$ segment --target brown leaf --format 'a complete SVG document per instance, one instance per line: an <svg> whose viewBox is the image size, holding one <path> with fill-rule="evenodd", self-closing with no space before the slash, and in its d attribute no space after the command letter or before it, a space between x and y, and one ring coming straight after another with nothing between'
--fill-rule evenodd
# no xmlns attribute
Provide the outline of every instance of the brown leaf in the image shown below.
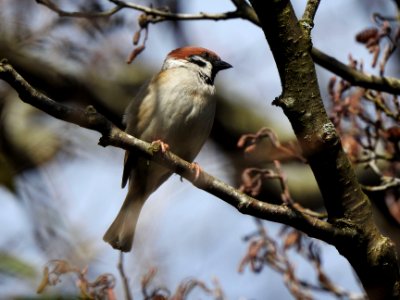
<svg viewBox="0 0 400 300"><path fill-rule="evenodd" d="M377 39L379 34L379 32L377 28L367 28L357 34L355 38L357 42L365 44L372 39Z"/></svg>
<svg viewBox="0 0 400 300"><path fill-rule="evenodd" d="M139 31L136 31L133 37L133 45L135 45L136 46L139 42L141 35L141 30L137 30Z"/></svg>
<svg viewBox="0 0 400 300"><path fill-rule="evenodd" d="M297 245L300 239L300 233L297 231L291 231L286 237L284 243L284 249L286 250L294 246L295 245Z"/></svg>
<svg viewBox="0 0 400 300"><path fill-rule="evenodd" d="M127 64L133 63L132 62L139 54L145 50L145 46L143 45L140 46L135 48L134 48L130 54L127 60Z"/></svg>
<svg viewBox="0 0 400 300"><path fill-rule="evenodd" d="M47 266L46 266L43 271L43 276L41 281L37 289L37 293L39 294L42 293L49 283L49 270Z"/></svg>
<svg viewBox="0 0 400 300"><path fill-rule="evenodd" d="M360 145L355 138L351 135L344 135L342 138L342 142L343 148L345 151L349 156L351 160L353 160L357 159L361 151L361 147Z"/></svg>
<svg viewBox="0 0 400 300"><path fill-rule="evenodd" d="M389 141L394 143L399 141L400 139L400 127L394 126L392 127L391 127L386 130L386 134L387 138Z"/></svg>

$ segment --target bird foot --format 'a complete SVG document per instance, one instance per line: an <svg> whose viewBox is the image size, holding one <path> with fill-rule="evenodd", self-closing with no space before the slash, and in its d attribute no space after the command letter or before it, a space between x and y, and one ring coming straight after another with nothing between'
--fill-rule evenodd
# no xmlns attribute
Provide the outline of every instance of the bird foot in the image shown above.
<svg viewBox="0 0 400 300"><path fill-rule="evenodd" d="M151 143L151 148L156 152L160 150L160 148L162 153L166 153L169 149L169 145L160 140L156 140Z"/></svg>
<svg viewBox="0 0 400 300"><path fill-rule="evenodd" d="M195 162L193 162L192 164L191 162L190 168L194 170L195 174L195 178L194 179L195 181L199 178L200 174L202 171L202 170L199 164Z"/></svg>

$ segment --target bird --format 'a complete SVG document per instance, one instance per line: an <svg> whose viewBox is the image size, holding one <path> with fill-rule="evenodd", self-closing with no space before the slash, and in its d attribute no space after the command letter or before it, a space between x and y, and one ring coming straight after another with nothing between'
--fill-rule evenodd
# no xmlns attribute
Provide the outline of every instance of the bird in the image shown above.
<svg viewBox="0 0 400 300"><path fill-rule="evenodd" d="M126 127L125 132L128 134L148 142L159 142L163 151L169 150L185 160L192 162L200 151L207 139L213 124L216 106L214 81L217 73L222 70L232 68L232 65L224 61L213 51L197 46L185 46L172 51L166 56L161 69L148 83L142 87L134 99L130 102L125 111L124 120ZM128 192L119 213L104 235L103 240L111 245L115 249L125 252L131 251L137 221L142 208L145 202L154 191L171 176L172 171L157 163L140 156L136 151L130 150L125 152L124 168L122 178L122 188L128 183Z"/></svg>

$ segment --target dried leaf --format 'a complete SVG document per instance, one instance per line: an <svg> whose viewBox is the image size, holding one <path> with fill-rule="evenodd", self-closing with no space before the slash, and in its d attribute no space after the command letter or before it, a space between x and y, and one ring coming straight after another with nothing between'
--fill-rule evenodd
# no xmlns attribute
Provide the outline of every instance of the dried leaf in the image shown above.
<svg viewBox="0 0 400 300"><path fill-rule="evenodd" d="M49 270L47 266L46 266L43 271L43 274L42 279L38 287L36 292L39 294L42 293L49 283Z"/></svg>
<svg viewBox="0 0 400 300"><path fill-rule="evenodd" d="M133 45L135 45L136 46L139 42L141 35L141 30L137 30L139 31L136 31L133 37Z"/></svg>
<svg viewBox="0 0 400 300"><path fill-rule="evenodd" d="M300 240L300 234L297 230L293 230L287 235L284 241L284 249L286 250L298 244Z"/></svg>
<svg viewBox="0 0 400 300"><path fill-rule="evenodd" d="M396 126L395 126L388 128L386 131L386 135L387 139L391 142L396 143L400 140L400 127Z"/></svg>
<svg viewBox="0 0 400 300"><path fill-rule="evenodd" d="M145 45L141 45L141 46L134 48L132 52L130 54L127 60L127 64L128 64L132 63L133 59L134 61L135 59L139 54L145 50Z"/></svg>
<svg viewBox="0 0 400 300"><path fill-rule="evenodd" d="M355 38L357 42L365 44L372 39L377 39L379 34L379 30L378 29L374 27L375 28L368 28L363 30L357 34Z"/></svg>

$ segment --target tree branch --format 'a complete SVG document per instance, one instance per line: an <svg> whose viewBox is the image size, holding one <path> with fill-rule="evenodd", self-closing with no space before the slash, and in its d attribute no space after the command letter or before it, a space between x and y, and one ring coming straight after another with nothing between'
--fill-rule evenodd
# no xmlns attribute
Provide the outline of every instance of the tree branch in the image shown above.
<svg viewBox="0 0 400 300"><path fill-rule="evenodd" d="M233 11L215 14L205 13L202 12L197 14L174 13L164 10L156 9L140 5L130 2L119 0L108 0L111 2L119 6L120 6L140 11L148 15L158 17L148 21L151 23L156 23L167 20L212 20L216 21L240 18L246 19L256 25L258 21L256 15L250 5L248 5L245 1L241 0L231 0L237 9Z"/></svg>
<svg viewBox="0 0 400 300"><path fill-rule="evenodd" d="M125 7L118 5L110 9L110 10L98 12L68 12L63 10L58 6L50 0L36 0L37 3L45 6L57 13L59 16L64 17L88 18L97 18L108 17L116 13Z"/></svg>
<svg viewBox="0 0 400 300"><path fill-rule="evenodd" d="M253 23L255 25L260 27L258 17L254 10L248 3L246 0L231 0L234 5L236 6L238 14L241 18L245 19Z"/></svg>
<svg viewBox="0 0 400 300"><path fill-rule="evenodd" d="M100 133L102 137L98 143L103 146L113 146L129 150L139 151L143 156L164 166L191 182L195 186L221 199L231 205L244 214L289 225L300 230L313 237L332 243L340 237L347 238L357 233L355 231L341 230L324 221L299 210L295 206L269 204L258 200L243 193L222 181L205 172L201 172L197 179L196 173L191 164L168 151L164 153L157 151L148 143L127 134L114 125L90 106L85 110L78 108L72 108L51 99L36 90L17 73L4 59L0 64L0 78L10 84L18 93L22 101L35 107L58 119L63 120Z"/></svg>
<svg viewBox="0 0 400 300"><path fill-rule="evenodd" d="M124 267L124 253L121 251L120 250L119 258L117 266L119 272L122 279L123 287L125 296L125 300L133 300L133 298L131 294L131 291L129 287L129 281L127 276L126 275Z"/></svg>
<svg viewBox="0 0 400 300"><path fill-rule="evenodd" d="M316 12L320 3L320 0L308 0L306 6L305 10L302 17L303 20L309 20L311 24L312 22L313 24L314 17L315 19Z"/></svg>
<svg viewBox="0 0 400 300"><path fill-rule="evenodd" d="M108 0L116 5L115 7L107 11L97 12L70 12L63 10L53 2L50 0L36 0L36 2L45 6L55 12L60 16L68 17L89 18L109 17L124 8L132 9L143 12L147 15L154 17L152 18L147 18L145 22L154 24L156 23L169 20L171 21L176 20L216 20L214 21L242 18L249 13L245 11L238 11L238 10L215 14L207 13L190 14L182 13L175 13L168 11L145 6L130 2L117 0Z"/></svg>
<svg viewBox="0 0 400 300"><path fill-rule="evenodd" d="M262 28L274 57L282 83L282 95L275 100L273 104L280 106L290 121L303 152L313 172L324 200L330 222L340 228L350 228L357 231L357 238L345 241L337 240L334 244L341 254L345 256L355 269L370 299L398 299L400 292L399 287L400 277L394 244L380 233L374 222L371 205L368 198L363 192L348 158L342 147L340 139L332 123L327 116L320 93L314 63L310 54L311 42L310 35L304 32L297 19L290 1L286 0L265 1L261 0L250 0L260 20Z"/></svg>
<svg viewBox="0 0 400 300"><path fill-rule="evenodd" d="M308 35L310 35L311 31L314 26L314 20L316 13L317 10L320 3L320 0L308 0L306 6L305 10L302 17L301 22Z"/></svg>
<svg viewBox="0 0 400 300"><path fill-rule="evenodd" d="M165 21L172 20L188 21L193 20L216 20L214 21L233 19L244 19L249 21L255 25L260 26L259 19L253 8L244 0L231 0L236 7L236 10L217 14L201 13L196 14L174 13L169 11L157 9L125 1L117 0L108 0L117 5L108 11L96 12L69 12L62 9L50 0L36 0L36 2L45 6L55 12L60 16L68 17L87 18L109 17L124 8L133 9L144 13L154 18L146 18L145 22L154 24ZM313 59L316 63L346 80L354 85L400 95L400 80L396 78L368 75L353 69L349 67L332 57L313 47L312 52ZM302 24L309 32L313 26L313 22L320 0L309 0L303 15Z"/></svg>
<svg viewBox="0 0 400 300"><path fill-rule="evenodd" d="M385 92L391 93L396 95L400 94L400 80L396 78L390 77L386 77L370 75L366 74L348 66L342 63L333 57L326 54L314 47L311 52L313 60L318 64L324 68L341 77L345 80L349 82L353 85Z"/></svg>

